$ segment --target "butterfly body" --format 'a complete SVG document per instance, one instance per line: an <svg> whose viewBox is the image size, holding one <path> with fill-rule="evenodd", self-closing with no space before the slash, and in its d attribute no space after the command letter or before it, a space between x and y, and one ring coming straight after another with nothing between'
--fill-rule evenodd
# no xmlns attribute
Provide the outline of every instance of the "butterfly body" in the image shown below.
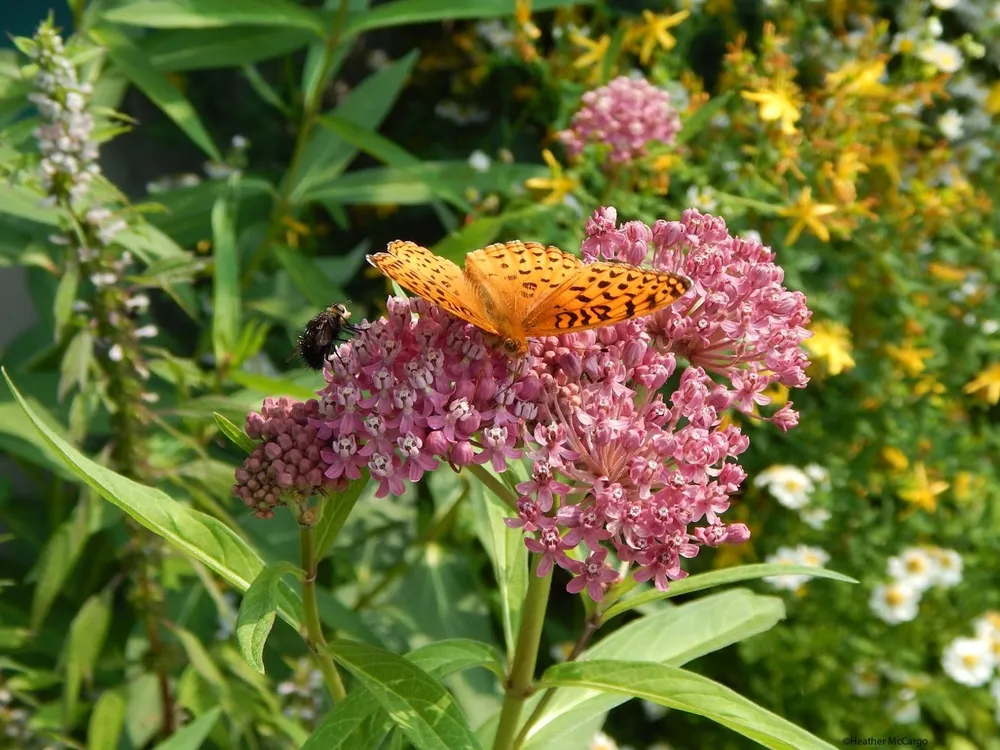
<svg viewBox="0 0 1000 750"><path fill-rule="evenodd" d="M614 262L583 263L580 259L553 246L517 241L494 244L467 254L464 269L411 242L397 241L389 243L386 251L368 256L368 261L401 286L501 340L503 347L510 355L525 355L528 338L585 330L649 314L678 300L690 287L690 281L682 276Z"/></svg>

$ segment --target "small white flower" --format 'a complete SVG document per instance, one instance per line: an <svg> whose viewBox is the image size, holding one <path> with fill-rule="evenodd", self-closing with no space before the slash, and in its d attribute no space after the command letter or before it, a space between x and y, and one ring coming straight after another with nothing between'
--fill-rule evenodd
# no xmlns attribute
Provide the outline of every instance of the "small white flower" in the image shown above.
<svg viewBox="0 0 1000 750"><path fill-rule="evenodd" d="M923 61L938 68L942 73L956 73L964 63L964 58L958 47L941 41L937 41L921 45L916 51L916 56Z"/></svg>
<svg viewBox="0 0 1000 750"><path fill-rule="evenodd" d="M887 563L887 571L890 577L897 581L907 581L922 592L928 589L934 583L937 572L937 562L928 549L921 547L906 548L899 556L890 557Z"/></svg>
<svg viewBox="0 0 1000 750"><path fill-rule="evenodd" d="M909 688L901 688L897 694L886 703L886 709L889 713L891 718L894 723L902 725L916 723L920 718L920 706L916 699L915 691Z"/></svg>
<svg viewBox="0 0 1000 750"><path fill-rule="evenodd" d="M640 700L641 707L646 717L651 721L655 721L666 715L670 709L664 705L645 700Z"/></svg>
<svg viewBox="0 0 1000 750"><path fill-rule="evenodd" d="M929 35L935 38L940 37L943 32L943 27L940 21L936 16L928 17L926 24L926 28Z"/></svg>
<svg viewBox="0 0 1000 750"><path fill-rule="evenodd" d="M224 163L210 162L206 161L203 165L204 172L209 179L217 180L226 179L236 171L236 169Z"/></svg>
<svg viewBox="0 0 1000 750"><path fill-rule="evenodd" d="M872 697L878 693L881 685L881 678L878 672L871 668L859 664L854 666L851 672L848 676L848 680L853 694L858 697Z"/></svg>
<svg viewBox="0 0 1000 750"><path fill-rule="evenodd" d="M714 192L711 187L700 188L692 184L689 188L686 194L686 200L688 205L696 208L705 213L712 213L717 207L717 202Z"/></svg>
<svg viewBox="0 0 1000 750"><path fill-rule="evenodd" d="M751 229L746 231L742 233L742 237L746 240L754 241L762 243L762 238L759 232Z"/></svg>
<svg viewBox="0 0 1000 750"><path fill-rule="evenodd" d="M801 510L799 514L802 521L812 528L818 530L822 529L832 516L831 512L827 508L817 507L808 507Z"/></svg>
<svg viewBox="0 0 1000 750"><path fill-rule="evenodd" d="M588 744L588 750L618 750L618 746L614 739L602 732L597 732L592 738Z"/></svg>
<svg viewBox="0 0 1000 750"><path fill-rule="evenodd" d="M935 559L934 585L949 588L953 587L962 581L963 575L963 560L960 554L955 550L935 547L930 550L930 554Z"/></svg>
<svg viewBox="0 0 1000 750"><path fill-rule="evenodd" d="M774 554L767 557L765 561L769 564L807 566L812 567L823 567L829 560L829 555L821 548L804 545L799 545L795 547L779 547ZM764 577L764 581L777 588L793 591L797 591L813 577L805 574L784 575Z"/></svg>
<svg viewBox="0 0 1000 750"><path fill-rule="evenodd" d="M868 602L875 615L888 624L893 625L913 620L917 615L921 591L908 579L876 585Z"/></svg>
<svg viewBox="0 0 1000 750"><path fill-rule="evenodd" d="M1000 331L1000 321L989 319L981 322L981 329L984 334L988 335L992 335L999 331Z"/></svg>
<svg viewBox="0 0 1000 750"><path fill-rule="evenodd" d="M804 470L806 475L811 479L816 486L826 489L830 488L831 479L829 470L819 464L811 463L806 466Z"/></svg>
<svg viewBox="0 0 1000 750"><path fill-rule="evenodd" d="M491 165L491 159L486 153L481 150L474 150L467 159L469 164L476 172L487 172Z"/></svg>
<svg viewBox="0 0 1000 750"><path fill-rule="evenodd" d="M244 136L236 133L231 140L231 147L240 151L246 150L250 144L249 140Z"/></svg>
<svg viewBox="0 0 1000 750"><path fill-rule="evenodd" d="M985 685L993 675L996 662L990 641L982 638L956 638L945 648L942 658L942 667L945 673L955 681L966 686L975 687Z"/></svg>
<svg viewBox="0 0 1000 750"><path fill-rule="evenodd" d="M388 54L383 49L374 49L369 52L366 59L366 63L369 68L374 71L380 71L391 65L392 61Z"/></svg>
<svg viewBox="0 0 1000 750"><path fill-rule="evenodd" d="M951 141L959 140L964 133L964 121L962 116L957 110L952 108L937 118L937 126L944 137Z"/></svg>
<svg viewBox="0 0 1000 750"><path fill-rule="evenodd" d="M809 496L815 488L813 482L806 473L796 467L787 465L774 465L759 474L754 481L754 486L767 488L770 493L782 505L791 509L799 510L805 507L809 501Z"/></svg>
<svg viewBox="0 0 1000 750"><path fill-rule="evenodd" d="M947 10L955 8L959 4L960 0L931 0L931 5L940 10Z"/></svg>

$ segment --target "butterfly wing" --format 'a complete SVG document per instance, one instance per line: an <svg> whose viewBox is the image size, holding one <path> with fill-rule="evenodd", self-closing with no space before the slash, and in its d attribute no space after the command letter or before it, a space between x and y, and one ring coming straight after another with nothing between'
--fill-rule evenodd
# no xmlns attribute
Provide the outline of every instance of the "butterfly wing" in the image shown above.
<svg viewBox="0 0 1000 750"><path fill-rule="evenodd" d="M671 304L684 295L691 286L690 280L682 276L666 272L645 269L621 263L599 262L587 265L581 263L572 275L531 308L523 323L527 336L557 335L571 331L585 330L650 314Z"/></svg>
<svg viewBox="0 0 1000 750"><path fill-rule="evenodd" d="M522 322L535 301L546 296L557 289L583 265L579 259L553 246L547 247L535 242L515 241L493 244L468 254L465 261L465 273L470 285L479 292L484 307L491 307L497 317L504 317L504 312L518 323Z"/></svg>
<svg viewBox="0 0 1000 750"><path fill-rule="evenodd" d="M386 251L366 256L368 261L389 278L395 281L402 287L428 301L438 305L450 313L490 333L497 333L494 327L480 309L478 296L470 289L460 269L453 263L412 242L404 241L393 241L388 244Z"/></svg>

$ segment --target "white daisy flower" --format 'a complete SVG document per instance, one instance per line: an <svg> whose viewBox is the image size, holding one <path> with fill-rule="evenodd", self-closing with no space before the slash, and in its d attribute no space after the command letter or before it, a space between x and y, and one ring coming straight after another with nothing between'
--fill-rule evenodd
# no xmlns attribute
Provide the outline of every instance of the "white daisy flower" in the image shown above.
<svg viewBox="0 0 1000 750"><path fill-rule="evenodd" d="M900 581L891 581L887 583L877 585L872 592L868 603L875 615L888 624L893 625L913 620L917 615L921 591L908 579Z"/></svg>
<svg viewBox="0 0 1000 750"><path fill-rule="evenodd" d="M961 582L963 577L963 559L957 551L950 549L936 547L931 549L930 553L935 561L936 567L933 584L945 588L952 588Z"/></svg>
<svg viewBox="0 0 1000 750"><path fill-rule="evenodd" d="M791 509L799 510L805 507L809 501L809 495L815 490L815 485L806 473L797 467L786 465L774 465L759 474L754 480L754 485L758 487L765 487L780 504Z"/></svg>
<svg viewBox="0 0 1000 750"><path fill-rule="evenodd" d="M812 567L823 567L829 560L829 555L821 548L804 545L799 545L795 547L780 547L774 554L767 557L765 561L770 564L789 565L800 565ZM784 575L764 577L764 581L777 588L793 591L797 591L813 577L805 574Z"/></svg>
<svg viewBox="0 0 1000 750"><path fill-rule="evenodd" d="M916 56L923 61L934 66L943 73L955 73L964 65L964 57L958 47L942 41L936 41L921 45L916 51Z"/></svg>
<svg viewBox="0 0 1000 750"><path fill-rule="evenodd" d="M912 547L904 550L900 555L889 558L887 562L887 570L890 577L897 581L907 581L911 583L922 592L929 588L934 584L937 574L937 561L928 549L923 547Z"/></svg>
<svg viewBox="0 0 1000 750"><path fill-rule="evenodd" d="M946 647L942 656L942 667L945 673L955 681L966 686L977 687L984 685L992 678L996 664L996 660L990 641L982 638L956 638Z"/></svg>

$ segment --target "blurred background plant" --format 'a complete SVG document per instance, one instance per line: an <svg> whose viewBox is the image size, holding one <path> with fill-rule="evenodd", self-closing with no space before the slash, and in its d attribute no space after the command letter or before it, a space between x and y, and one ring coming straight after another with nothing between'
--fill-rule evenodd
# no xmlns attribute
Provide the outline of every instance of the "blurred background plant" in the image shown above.
<svg viewBox="0 0 1000 750"><path fill-rule="evenodd" d="M697 669L824 738L905 734L950 747L1000 747L1000 599L996 540L1000 529L1000 322L997 200L1000 195L1000 4L983 0L689 2L582 4L552 0L487 4L414 2L237 3L71 0L54 25L43 6L15 48L0 54L0 262L23 271L38 320L4 346L2 364L44 417L104 464L214 516L271 560L294 558L299 536L288 513L261 523L228 494L237 452L222 440L213 411L238 423L270 393L309 398L323 380L288 360L297 331L318 309L350 299L355 321L384 308L385 281L362 270L364 253L397 238L416 240L453 259L495 240L519 237L579 250L583 220L600 205L616 205L620 220L675 218L688 206L725 217L732 234L758 234L812 308L810 387L795 397L802 423L786 435L743 418L752 445L742 462L751 477L732 512L753 531L751 541L696 560L693 570L765 561L830 567L858 578L860 587L776 576L756 587L784 597L789 619L777 628L698 660ZM298 747L327 708L305 647L288 627L271 634L266 678L247 667L232 640L237 602L196 556L167 545L75 480L11 399L0 395L0 539L0 727L13 747L146 747L181 727L222 747ZM438 471L397 502L361 502L321 569L323 621L358 639L402 651L445 636L497 641L494 585L465 479ZM631 702L599 716L560 746L600 746L743 747L745 742L712 723ZM467 671L447 682L476 726L500 705L492 682ZM574 633L580 603L557 595L545 633L555 660ZM773 388L772 405L788 400L787 390Z"/></svg>

